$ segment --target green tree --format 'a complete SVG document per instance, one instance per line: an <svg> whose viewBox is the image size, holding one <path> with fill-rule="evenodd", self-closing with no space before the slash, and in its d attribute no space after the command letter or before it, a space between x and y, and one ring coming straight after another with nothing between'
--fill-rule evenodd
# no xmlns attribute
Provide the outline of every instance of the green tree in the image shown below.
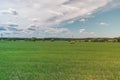
<svg viewBox="0 0 120 80"><path fill-rule="evenodd" d="M32 41L36 41L38 39L36 37L32 37L31 40Z"/></svg>

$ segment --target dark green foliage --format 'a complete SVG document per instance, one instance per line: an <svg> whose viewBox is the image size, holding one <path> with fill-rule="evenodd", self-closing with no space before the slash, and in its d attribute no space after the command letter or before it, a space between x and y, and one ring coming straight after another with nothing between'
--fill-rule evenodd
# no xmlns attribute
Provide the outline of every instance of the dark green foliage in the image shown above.
<svg viewBox="0 0 120 80"><path fill-rule="evenodd" d="M114 38L118 41L116 42L120 42L120 37L116 38Z"/></svg>
<svg viewBox="0 0 120 80"><path fill-rule="evenodd" d="M36 37L32 37L31 40L32 41L37 41L37 38Z"/></svg>
<svg viewBox="0 0 120 80"><path fill-rule="evenodd" d="M68 41L69 42L73 41L77 42L75 41L80 42L120 42L120 37L114 38L39 38L33 37L31 38L0 38L0 41L14 41L18 40L31 41L52 41L50 42L59 41Z"/></svg>
<svg viewBox="0 0 120 80"><path fill-rule="evenodd" d="M56 40L54 39L49 40L52 42L53 42Z"/></svg>

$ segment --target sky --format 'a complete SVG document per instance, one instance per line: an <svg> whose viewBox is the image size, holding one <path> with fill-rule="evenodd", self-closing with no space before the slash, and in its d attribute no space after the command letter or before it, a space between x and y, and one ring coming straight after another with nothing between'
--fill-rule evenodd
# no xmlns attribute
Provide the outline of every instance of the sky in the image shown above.
<svg viewBox="0 0 120 80"><path fill-rule="evenodd" d="M24 37L28 38L33 37L43 38L48 37L67 38L73 38L71 37L78 38L98 37L119 37L120 35L120 0L0 0L0 33L2 37Z"/></svg>

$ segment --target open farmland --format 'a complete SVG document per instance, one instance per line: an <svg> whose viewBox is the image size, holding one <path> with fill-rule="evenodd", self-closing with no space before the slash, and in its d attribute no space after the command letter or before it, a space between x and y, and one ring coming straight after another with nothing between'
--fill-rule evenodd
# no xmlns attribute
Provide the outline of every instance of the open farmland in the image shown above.
<svg viewBox="0 0 120 80"><path fill-rule="evenodd" d="M75 42L75 44L70 44L69 42L65 41L53 41L55 42L47 41L38 41L34 42L26 41L1 41L0 44L0 80L120 80L120 43L105 43L79 42Z"/></svg>

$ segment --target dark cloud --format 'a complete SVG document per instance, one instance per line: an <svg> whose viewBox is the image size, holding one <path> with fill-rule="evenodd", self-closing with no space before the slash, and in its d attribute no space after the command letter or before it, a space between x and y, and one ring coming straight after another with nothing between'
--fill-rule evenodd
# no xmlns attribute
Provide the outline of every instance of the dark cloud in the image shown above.
<svg viewBox="0 0 120 80"><path fill-rule="evenodd" d="M22 29L18 29L14 27L9 27L7 28L11 31L24 31Z"/></svg>
<svg viewBox="0 0 120 80"><path fill-rule="evenodd" d="M18 27L20 25L14 24L8 24L8 26L13 27Z"/></svg>
<svg viewBox="0 0 120 80"><path fill-rule="evenodd" d="M55 17L52 17L46 21L50 22L48 21L53 21L57 19L57 16L53 16Z"/></svg>
<svg viewBox="0 0 120 80"><path fill-rule="evenodd" d="M11 33L14 34L19 34L21 33L15 32Z"/></svg>
<svg viewBox="0 0 120 80"><path fill-rule="evenodd" d="M32 28L28 28L28 30L35 31L37 29Z"/></svg>
<svg viewBox="0 0 120 80"><path fill-rule="evenodd" d="M7 35L12 34L10 33L3 33Z"/></svg>
<svg viewBox="0 0 120 80"><path fill-rule="evenodd" d="M12 11L13 16L14 15L18 15L18 12L16 11Z"/></svg>
<svg viewBox="0 0 120 80"><path fill-rule="evenodd" d="M34 28L37 26L33 25L29 27Z"/></svg>
<svg viewBox="0 0 120 80"><path fill-rule="evenodd" d="M4 27L0 26L0 31L6 31L6 29Z"/></svg>
<svg viewBox="0 0 120 80"><path fill-rule="evenodd" d="M3 14L9 14L14 15L18 15L18 12L14 9L10 8L7 10L1 10L0 12Z"/></svg>

